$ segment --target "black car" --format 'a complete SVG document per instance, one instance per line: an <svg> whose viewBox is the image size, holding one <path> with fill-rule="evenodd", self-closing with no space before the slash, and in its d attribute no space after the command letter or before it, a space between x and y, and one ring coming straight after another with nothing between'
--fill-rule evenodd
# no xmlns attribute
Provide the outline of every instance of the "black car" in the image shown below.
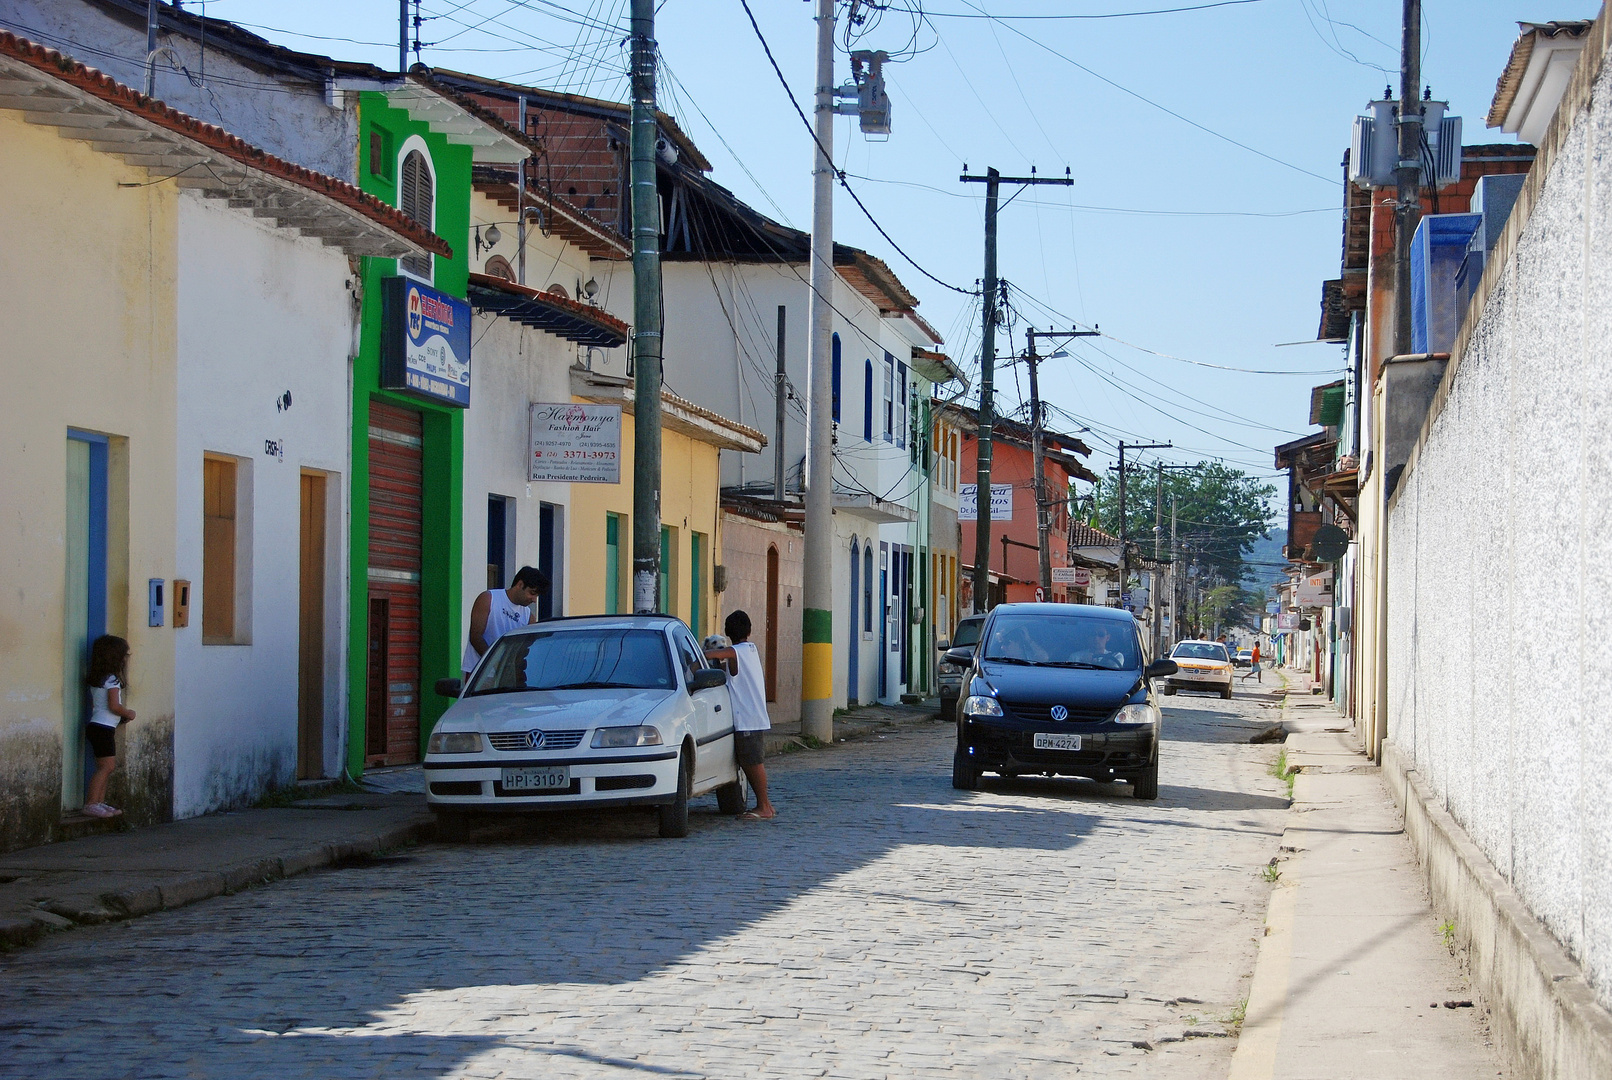
<svg viewBox="0 0 1612 1080"><path fill-rule="evenodd" d="M1008 777L1026 773L1088 777L1099 781L1122 780L1131 784L1136 798L1157 798L1160 717L1150 680L1174 674L1178 667L1171 659L1148 663L1136 620L1124 610L1080 604L1002 604L988 614L978 647L949 651L947 661L966 667L958 710L952 786L974 791L984 771Z"/></svg>

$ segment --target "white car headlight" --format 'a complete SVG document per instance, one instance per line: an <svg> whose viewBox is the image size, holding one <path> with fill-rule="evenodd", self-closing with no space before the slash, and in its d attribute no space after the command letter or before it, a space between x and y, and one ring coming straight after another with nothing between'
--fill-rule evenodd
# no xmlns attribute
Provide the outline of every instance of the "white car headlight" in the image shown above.
<svg viewBox="0 0 1612 1080"><path fill-rule="evenodd" d="M963 709L964 715L975 716L994 716L999 717L1003 715L1003 711L999 703L994 697L979 695L971 695L965 700Z"/></svg>
<svg viewBox="0 0 1612 1080"><path fill-rule="evenodd" d="M481 734L477 732L464 732L436 731L429 737L427 750L430 754L463 754L480 752L483 748Z"/></svg>
<svg viewBox="0 0 1612 1080"><path fill-rule="evenodd" d="M642 746L662 745L661 732L655 727L645 725L601 728L596 731L591 743L591 748L626 748Z"/></svg>
<svg viewBox="0 0 1612 1080"><path fill-rule="evenodd" d="M1156 709L1151 705L1144 703L1140 703L1124 706L1114 717L1112 722L1122 725L1150 725L1155 722L1157 715Z"/></svg>

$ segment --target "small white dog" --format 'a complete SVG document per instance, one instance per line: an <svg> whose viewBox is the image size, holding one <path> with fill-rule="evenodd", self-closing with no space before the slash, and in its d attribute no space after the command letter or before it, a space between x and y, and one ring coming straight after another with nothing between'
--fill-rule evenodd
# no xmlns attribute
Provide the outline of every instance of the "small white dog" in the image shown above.
<svg viewBox="0 0 1612 1080"><path fill-rule="evenodd" d="M714 634L706 636L701 644L704 650L712 650L732 647L732 642L727 636L720 634Z"/></svg>

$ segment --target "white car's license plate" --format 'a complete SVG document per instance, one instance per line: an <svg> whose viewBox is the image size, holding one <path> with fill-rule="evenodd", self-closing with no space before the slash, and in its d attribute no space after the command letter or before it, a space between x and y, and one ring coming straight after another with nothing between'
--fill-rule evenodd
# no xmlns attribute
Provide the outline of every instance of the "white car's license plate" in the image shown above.
<svg viewBox="0 0 1612 1080"><path fill-rule="evenodd" d="M502 786L507 791L541 791L564 790L570 787L570 780L568 768L562 766L541 768L507 768L502 770Z"/></svg>
<svg viewBox="0 0 1612 1080"><path fill-rule="evenodd" d="M1033 739L1033 748L1038 749L1044 749L1077 751L1081 749L1081 736L1077 734L1045 733L1035 733Z"/></svg>

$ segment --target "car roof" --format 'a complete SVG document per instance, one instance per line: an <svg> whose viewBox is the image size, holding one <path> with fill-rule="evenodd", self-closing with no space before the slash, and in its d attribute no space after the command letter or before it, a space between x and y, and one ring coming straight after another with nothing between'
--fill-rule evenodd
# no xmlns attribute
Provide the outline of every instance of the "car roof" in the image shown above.
<svg viewBox="0 0 1612 1080"><path fill-rule="evenodd" d="M1022 602L1001 604L992 609L991 613L1026 614L1061 616L1076 616L1109 619L1116 621L1134 622L1133 614L1122 608L1112 608L1100 605Z"/></svg>
<svg viewBox="0 0 1612 1080"><path fill-rule="evenodd" d="M1175 643L1177 646L1189 644L1224 646L1222 642L1206 639L1184 639Z"/></svg>

